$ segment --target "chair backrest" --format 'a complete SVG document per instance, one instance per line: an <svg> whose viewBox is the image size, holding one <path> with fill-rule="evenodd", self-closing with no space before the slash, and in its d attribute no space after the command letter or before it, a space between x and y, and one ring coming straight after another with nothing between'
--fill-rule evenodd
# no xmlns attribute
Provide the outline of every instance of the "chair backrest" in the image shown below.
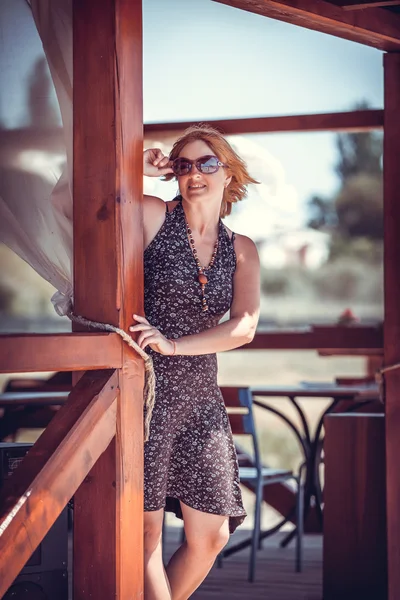
<svg viewBox="0 0 400 600"><path fill-rule="evenodd" d="M251 389L243 387L220 387L227 411L233 435L244 435L251 436L253 445L254 457L255 466L260 466L261 462L253 413L253 402Z"/></svg>

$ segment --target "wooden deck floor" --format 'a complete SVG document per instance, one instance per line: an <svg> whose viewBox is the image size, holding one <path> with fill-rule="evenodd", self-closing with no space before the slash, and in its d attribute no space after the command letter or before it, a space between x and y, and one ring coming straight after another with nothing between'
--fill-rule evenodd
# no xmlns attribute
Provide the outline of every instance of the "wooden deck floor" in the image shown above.
<svg viewBox="0 0 400 600"><path fill-rule="evenodd" d="M226 559L222 568L213 567L207 578L196 592L191 596L192 600L322 600L322 537L317 535L305 535L304 540L304 567L302 573L296 573L294 567L295 563L293 543L287 548L282 549L279 545L282 534L277 534L264 541L264 547L258 552L256 578L255 583L248 583L247 576L249 549L244 550ZM166 548L165 557L167 561L179 545L180 528L174 527L167 527L166 534ZM248 530L237 531L233 537L236 541L248 536ZM70 582L70 591L69 598L71 599L72 574L70 568L69 572ZM72 563L72 542L70 538L70 566Z"/></svg>
<svg viewBox="0 0 400 600"><path fill-rule="evenodd" d="M239 552L225 560L222 569L214 566L207 578L196 592L190 597L194 600L260 600L322 600L322 536L310 535L304 537L304 567L302 573L295 573L294 548L293 543L287 548L282 549L278 544L283 534L277 534L264 541L264 548L258 552L256 578L255 583L248 583L247 576L249 553L248 549ZM166 558L168 559L176 548L178 541L178 528L167 528ZM235 532L234 537L236 541L248 536L248 531L244 530Z"/></svg>

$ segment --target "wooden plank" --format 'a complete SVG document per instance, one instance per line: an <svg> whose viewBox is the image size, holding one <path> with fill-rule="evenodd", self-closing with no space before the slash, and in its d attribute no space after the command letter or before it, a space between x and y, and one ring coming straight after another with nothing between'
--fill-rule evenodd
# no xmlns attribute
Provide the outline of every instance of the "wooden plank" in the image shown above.
<svg viewBox="0 0 400 600"><path fill-rule="evenodd" d="M369 357L376 358L382 358L383 354L383 348L347 348L343 349L339 348L323 348L318 350L318 354L321 356L362 356L368 359Z"/></svg>
<svg viewBox="0 0 400 600"><path fill-rule="evenodd" d="M76 333L72 334L38 334L16 335L0 335L0 372L7 373L53 371L63 371L118 368L122 366L121 339L117 334L99 333Z"/></svg>
<svg viewBox="0 0 400 600"><path fill-rule="evenodd" d="M385 116L384 157L384 228L385 232L384 255L385 322L384 327L384 365L392 365L400 362L400 276L399 267L400 245L400 204L398 200L398 192L400 185L399 157L400 153L400 121L399 117L400 95L400 54L389 54L384 56ZM400 428L400 369L386 373L386 434L387 482L388 542L389 585L389 599L396 600L400 597L400 517L399 509L400 501L400 472L398 466L398 458L400 450L399 432Z"/></svg>
<svg viewBox="0 0 400 600"><path fill-rule="evenodd" d="M350 12L323 0L270 0L214 0L214 1L271 18L279 20L360 43L371 46L384 51L398 51L400 47L400 16L378 8L365 11Z"/></svg>
<svg viewBox="0 0 400 600"><path fill-rule="evenodd" d="M72 334L40 335L39 334L0 336L0 372L6 373L50 371L48 370L63 371L114 368L122 368L122 355L121 340L117 334L102 334L74 333ZM380 327L331 327L323 332L310 329L258 331L252 342L238 350L259 349L315 349L328 354L333 352L356 353L363 355L380 355L383 351L383 337ZM141 285L139 277L137 279L139 290Z"/></svg>
<svg viewBox="0 0 400 600"><path fill-rule="evenodd" d="M262 548L257 551L256 581L248 582L249 549L236 553L223 561L223 565L221 569L216 562L206 579L190 598L196 600L322 600L322 536L304 536L304 568L301 574L295 572L295 545L293 541L287 548L280 548L280 543L287 534L279 532L263 541ZM165 555L167 561L176 550L180 542L180 527L167 527ZM251 535L251 521L249 517L235 532L230 539L232 543L239 543Z"/></svg>
<svg viewBox="0 0 400 600"><path fill-rule="evenodd" d="M119 189L121 201L117 206L118 225L120 301L119 326L126 331L133 322L133 313L144 314L142 203L143 197L143 149L142 34L142 0L116 0L116 52L118 83L116 91L116 105L119 110ZM117 466L116 480L117 504L116 554L117 564L117 598L123 600L142 599L144 582L143 561L143 387L144 380L143 362L129 347L123 346L123 366L119 372L120 400L117 421L116 452Z"/></svg>
<svg viewBox="0 0 400 600"><path fill-rule="evenodd" d="M116 414L117 374L111 371L101 371L92 373L86 373L71 393L69 401L55 416L51 423L27 455L15 474L5 483L0 500L1 511L0 530L0 598L4 594L23 566L43 538L94 464L107 447L115 434Z"/></svg>
<svg viewBox="0 0 400 600"><path fill-rule="evenodd" d="M383 110L360 110L355 111L336 113L326 113L303 115L277 116L250 118L216 120L208 118L206 122L219 129L226 135L253 133L311 132L323 131L352 132L369 131L375 129L381 129L383 125ZM145 124L144 129L145 136L150 137L154 135L161 139L177 135L194 122L171 122L169 123L151 123Z"/></svg>
<svg viewBox="0 0 400 600"><path fill-rule="evenodd" d="M383 343L382 327L364 326L356 326L346 327L333 326L329 327L321 327L309 328L298 330L282 330L258 331L255 336L252 342L237 350L271 349L278 350L298 349L309 350L313 349L323 351L325 348L327 352L340 349L349 353L357 350L361 354L366 354L371 353L375 355L382 353Z"/></svg>
<svg viewBox="0 0 400 600"><path fill-rule="evenodd" d="M301 574L296 573L294 568L295 560L295 547L294 543L283 549L278 546L286 534L278 533L263 541L262 547L257 553L257 574L256 581L251 583L247 581L249 554L247 549L231 556L223 562L223 568L218 568L216 563L205 581L193 595L190 600L210 600L214 598L221 600L264 600L268 598L275 600L322 600L322 536L304 536L304 568ZM181 527L182 523L175 520L171 526L167 525L164 535L165 553L165 559L168 561L181 543ZM251 518L249 516L231 538L235 543L244 539L250 535ZM70 558L72 563L72 552Z"/></svg>
<svg viewBox="0 0 400 600"><path fill-rule="evenodd" d="M74 129L75 135L74 166L75 193L74 198L75 282L75 310L81 314L128 329L134 312L143 313L142 229L141 225L143 128L142 109L142 21L140 0L105 0L101 4L94 0L74 0ZM116 438L101 458L75 496L74 600L90 598L117 598L123 600L143 598L143 361L132 351L124 345L119 376L120 397L118 404Z"/></svg>
<svg viewBox="0 0 400 600"><path fill-rule="evenodd" d="M113 0L106 0L100 5L94 2L73 0L74 96L73 106L74 150L74 292L76 313L118 326L118 287L116 222L115 205L117 201L116 184L117 174L115 104L115 18ZM73 600L86 600L90 598L116 598L116 474L114 441L93 468L89 476L76 492L74 501ZM73 331L79 328L73 323Z"/></svg>
<svg viewBox="0 0 400 600"><path fill-rule="evenodd" d="M73 5L74 86L73 103L74 108L73 185L74 209L74 312L92 320L118 325L118 279L115 235L116 221L115 211L116 195L116 156L115 141L116 135L114 86L115 37L114 8L112 0L105 0L101 10L97 3L86 0L80 2L76 0ZM74 323L74 332L80 329Z"/></svg>
<svg viewBox="0 0 400 600"><path fill-rule="evenodd" d="M324 421L325 429L324 453L325 457L324 518L324 600L353 600L358 597L367 600L385 600L387 596L386 514L385 473L385 422L384 415L354 414L336 414L327 416Z"/></svg>

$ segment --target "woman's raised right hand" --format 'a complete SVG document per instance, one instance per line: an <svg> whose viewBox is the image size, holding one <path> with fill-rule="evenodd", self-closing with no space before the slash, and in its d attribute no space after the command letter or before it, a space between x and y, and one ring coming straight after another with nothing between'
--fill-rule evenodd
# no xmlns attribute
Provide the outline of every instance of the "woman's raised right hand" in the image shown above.
<svg viewBox="0 0 400 600"><path fill-rule="evenodd" d="M168 157L165 156L159 148L152 148L144 151L144 159L143 172L145 176L155 177L159 177L173 172L171 165L172 164Z"/></svg>

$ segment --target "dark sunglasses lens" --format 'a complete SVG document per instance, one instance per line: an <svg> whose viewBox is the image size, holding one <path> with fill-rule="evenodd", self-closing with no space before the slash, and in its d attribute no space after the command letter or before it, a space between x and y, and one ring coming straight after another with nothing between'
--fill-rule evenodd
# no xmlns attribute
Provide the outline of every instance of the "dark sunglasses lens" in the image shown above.
<svg viewBox="0 0 400 600"><path fill-rule="evenodd" d="M196 164L201 172L204 174L210 174L215 173L218 169L219 168L218 163L218 159L214 156L208 156L210 157L205 157L198 160Z"/></svg>
<svg viewBox="0 0 400 600"><path fill-rule="evenodd" d="M191 163L184 159L176 159L173 164L173 170L175 174L179 176L182 175L189 173L191 167Z"/></svg>

